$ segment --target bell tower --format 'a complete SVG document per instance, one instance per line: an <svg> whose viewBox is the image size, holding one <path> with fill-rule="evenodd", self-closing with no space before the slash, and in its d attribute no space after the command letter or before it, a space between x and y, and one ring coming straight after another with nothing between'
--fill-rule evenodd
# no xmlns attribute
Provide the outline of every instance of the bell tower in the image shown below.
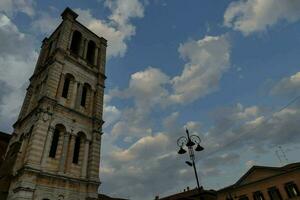
<svg viewBox="0 0 300 200"><path fill-rule="evenodd" d="M100 150L103 119L102 121L105 73L106 51L107 41L102 37L96 35L76 20L78 15L68 7L61 14L62 22L51 35L43 40L39 57L33 74L30 79L30 83L18 118L14 126L14 130L6 156L17 154L13 165L11 181L8 196L8 200L52 200L56 199L75 200L97 199L98 194L99 176Z"/></svg>

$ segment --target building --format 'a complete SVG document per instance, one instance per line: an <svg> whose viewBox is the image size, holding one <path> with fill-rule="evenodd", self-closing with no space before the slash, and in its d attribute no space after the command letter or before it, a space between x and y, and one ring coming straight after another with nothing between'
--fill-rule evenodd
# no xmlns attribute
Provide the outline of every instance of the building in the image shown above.
<svg viewBox="0 0 300 200"><path fill-rule="evenodd" d="M9 171L7 170L9 169L2 168L5 157L5 155L9 142L11 135L8 134L0 131L0 166L0 176L2 180L1 182L0 180L0 199L6 199L8 191L9 185L9 181L5 175L5 172ZM11 165L10 169L12 167Z"/></svg>
<svg viewBox="0 0 300 200"><path fill-rule="evenodd" d="M182 192L165 197L161 198L158 196L155 197L155 200L200 200L198 199L205 200L216 200L217 195L215 190L206 190L200 189L200 193L199 190L197 188L195 189L190 190L188 186L187 189Z"/></svg>
<svg viewBox="0 0 300 200"><path fill-rule="evenodd" d="M61 15L62 21L51 35L43 40L40 54L33 74L30 79L30 83L18 118L15 124L3 165L1 166L0 187L9 189L5 195L2 191L1 199L16 200L90 200L98 198L100 150L103 120L102 119L106 53L107 40L96 35L76 20L78 15L68 7Z"/></svg>
<svg viewBox="0 0 300 200"><path fill-rule="evenodd" d="M12 136L8 134L0 131L0 157L1 155L0 160L0 165L1 167L3 160L4 162L4 156L6 152L8 144L9 144L9 141L11 137Z"/></svg>
<svg viewBox="0 0 300 200"><path fill-rule="evenodd" d="M267 199L273 200L300 199L300 195L299 191L300 187L300 163L294 163L290 164L281 167L254 166L246 173L234 184L230 186L226 187L222 189L217 192L217 196L218 200L269 200Z"/></svg>

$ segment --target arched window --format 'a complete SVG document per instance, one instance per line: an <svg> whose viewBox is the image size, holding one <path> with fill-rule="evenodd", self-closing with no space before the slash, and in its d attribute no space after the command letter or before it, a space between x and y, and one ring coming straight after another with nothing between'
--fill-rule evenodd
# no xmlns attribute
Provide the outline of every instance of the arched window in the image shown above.
<svg viewBox="0 0 300 200"><path fill-rule="evenodd" d="M79 136L77 136L75 140L74 150L73 154L73 158L72 162L75 164L78 164L79 156L80 149L81 137Z"/></svg>
<svg viewBox="0 0 300 200"><path fill-rule="evenodd" d="M62 97L67 98L68 94L69 87L71 79L71 78L67 76L65 79L63 87L62 96Z"/></svg>
<svg viewBox="0 0 300 200"><path fill-rule="evenodd" d="M79 54L81 40L82 36L80 32L78 31L74 31L71 43L70 50L73 53L77 55Z"/></svg>
<svg viewBox="0 0 300 200"><path fill-rule="evenodd" d="M60 130L59 132L58 128L55 128L53 135L51 146L50 152L49 153L49 157L55 158L56 153L58 145L59 138L60 134Z"/></svg>
<svg viewBox="0 0 300 200"><path fill-rule="evenodd" d="M93 64L94 64L95 52L96 45L93 41L89 41L88 43L87 54L87 59L88 63Z"/></svg>
<svg viewBox="0 0 300 200"><path fill-rule="evenodd" d="M86 84L84 84L82 91L81 102L81 106L85 107L84 106L86 105L86 101L88 89L89 86Z"/></svg>

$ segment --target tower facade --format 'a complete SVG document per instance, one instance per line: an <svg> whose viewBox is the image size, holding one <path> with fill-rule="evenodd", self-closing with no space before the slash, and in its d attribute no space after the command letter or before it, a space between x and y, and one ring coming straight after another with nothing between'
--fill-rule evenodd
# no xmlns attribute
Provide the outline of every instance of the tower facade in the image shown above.
<svg viewBox="0 0 300 200"><path fill-rule="evenodd" d="M7 199L12 200L52 200L56 199L67 200L75 200L96 199L98 194L100 153L103 104L105 72L106 49L107 43L105 39L96 35L76 20L78 15L68 7L62 14L62 22L51 35L43 40L40 54L33 74L17 121L14 125L14 130L6 156L16 157L13 165L11 182Z"/></svg>

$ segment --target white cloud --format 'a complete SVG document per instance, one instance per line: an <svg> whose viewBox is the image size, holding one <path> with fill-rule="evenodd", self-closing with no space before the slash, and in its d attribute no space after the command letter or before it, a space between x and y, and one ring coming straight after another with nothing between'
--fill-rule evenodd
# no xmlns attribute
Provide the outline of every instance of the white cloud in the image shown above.
<svg viewBox="0 0 300 200"><path fill-rule="evenodd" d="M227 37L223 35L224 36L207 36L198 41L192 40L180 45L178 50L181 57L187 60L187 61L181 74L172 78L171 79L158 68L149 67L142 71L137 72L131 75L128 88L122 91L116 89L111 92L111 96L124 98L133 97L137 107L150 107L156 105L161 105L162 107L174 104L187 104L207 95L217 90L220 80L225 72L228 70L230 62L230 45Z"/></svg>
<svg viewBox="0 0 300 200"><path fill-rule="evenodd" d="M250 168L255 165L255 161L253 160L248 160L245 164L247 168Z"/></svg>
<svg viewBox="0 0 300 200"><path fill-rule="evenodd" d="M124 56L127 49L127 45L126 42L130 40L135 34L135 26L129 21L133 18L142 18L144 11L144 6L140 1L136 0L118 0L114 1L105 1L105 5L111 10L111 14L108 18L108 20L101 20L96 18L92 16L90 10L75 9L79 16L79 20L90 29L100 36L101 36L108 40L108 47L107 52L108 58L115 56Z"/></svg>
<svg viewBox="0 0 300 200"><path fill-rule="evenodd" d="M150 107L156 104L160 104L163 100L168 94L167 90L164 87L165 84L169 82L169 77L159 70L160 69L150 67L143 71L137 72L131 75L131 79L130 79L128 92L130 96L134 97L137 106L142 108L143 107Z"/></svg>
<svg viewBox="0 0 300 200"><path fill-rule="evenodd" d="M180 45L178 50L181 56L188 61L187 64L185 64L183 72L179 76L175 76L172 80L172 84L174 92L170 97L170 100L174 102L183 104L191 102L208 94L216 90L218 87L219 82L222 76L227 70L229 68L230 60L230 45L227 37L223 35L224 36L207 36L200 40L192 40Z"/></svg>
<svg viewBox="0 0 300 200"><path fill-rule="evenodd" d="M154 108L158 105L162 105L166 100L168 96L168 91L164 87L169 81L169 77L159 70L158 68L149 67L142 71L137 72L131 75L128 88L122 91L116 90L112 90L109 94L110 97L129 98L133 98L134 102L134 106L122 110L122 116L120 120L116 123L114 125L111 131L112 135L116 138L122 136L141 137L147 135L152 134L150 114L151 114L153 108Z"/></svg>
<svg viewBox="0 0 300 200"><path fill-rule="evenodd" d="M115 123L121 116L121 112L116 106L110 105L109 105L111 98L111 96L106 94L104 96L103 114L103 118L105 122L104 127L105 128L106 128L111 125Z"/></svg>
<svg viewBox="0 0 300 200"><path fill-rule="evenodd" d="M0 110L1 128L5 130L9 129L11 124L15 119L17 115L25 93L25 88L28 79L32 73L37 57L37 52L34 51L34 46L33 41L31 37L19 31L15 24L4 14L0 14L0 79L1 87Z"/></svg>
<svg viewBox="0 0 300 200"><path fill-rule="evenodd" d="M214 126L209 129L208 134L204 139L206 142L206 151L203 153L215 154L229 150L238 150L248 147L252 149L254 153L262 154L266 152L261 148L263 147L271 148L280 145L289 145L296 144L300 141L300 137L297 133L300 128L298 121L300 118L299 105L295 105L277 112L273 113L271 118L265 116L269 114L263 112L264 108L257 108L255 116L251 115L246 118L244 117L240 117L241 110L235 107L218 110L213 115L215 118ZM242 109L247 111L247 108ZM248 108L254 107L256 106L252 106Z"/></svg>
<svg viewBox="0 0 300 200"><path fill-rule="evenodd" d="M224 14L224 22L225 26L233 28L234 30L241 31L243 34L248 35L254 32L263 31L281 21L294 22L300 19L300 15L299 11L300 7L300 1L296 0L241 0L230 3Z"/></svg>
<svg viewBox="0 0 300 200"><path fill-rule="evenodd" d="M162 154L165 150L165 149L168 145L169 140L167 136L161 133L160 133L153 136L147 136L143 137L140 139L129 148L125 150L121 150L114 152L112 152L112 156L113 156L115 160L120 161L126 161L126 162L135 160L148 159L151 157L155 157Z"/></svg>
<svg viewBox="0 0 300 200"><path fill-rule="evenodd" d="M120 110L115 106L108 106L104 105L104 113L103 117L105 122L104 127L107 127L115 122L120 118L121 114Z"/></svg>
<svg viewBox="0 0 300 200"><path fill-rule="evenodd" d="M52 33L59 24L60 20L60 18L58 17L52 17L49 13L45 12L41 12L37 15L39 15L32 23L32 28L40 33L46 34L48 35Z"/></svg>
<svg viewBox="0 0 300 200"><path fill-rule="evenodd" d="M289 77L285 77L283 78L272 88L271 93L275 95L286 95L294 97L295 96L300 94L299 90L300 86L300 72L298 72Z"/></svg>
<svg viewBox="0 0 300 200"><path fill-rule="evenodd" d="M35 1L33 0L1 0L0 3L0 11L4 12L7 15L11 16L17 12L22 12L30 16L32 16L35 14L34 7Z"/></svg>
<svg viewBox="0 0 300 200"><path fill-rule="evenodd" d="M92 16L90 10L88 10L76 9L76 11L79 15L78 20L82 22L87 27L98 35L103 37L108 40L108 46L107 53L108 57L117 56L123 56L125 53L127 49L127 44L126 46L125 40L127 36L119 30L114 27L113 27L107 22L103 20L98 19Z"/></svg>
<svg viewBox="0 0 300 200"><path fill-rule="evenodd" d="M140 1L138 0L116 0L112 1L110 0L106 0L105 3L106 6L110 9L112 13L109 17L112 21L113 21L119 26L125 26L129 24L130 18L134 18L136 17L140 18L144 17L144 7Z"/></svg>
<svg viewBox="0 0 300 200"><path fill-rule="evenodd" d="M161 194L167 194L169 190L175 186L189 183L194 174L185 172L186 167L183 160L176 155L177 152L169 149L175 144L171 144L168 135L161 133L156 133L155 136L147 136L143 137L126 149L116 149L108 153L103 161L101 175L103 183L101 188L101 192L109 194L113 196L126 197L132 199L149 199L158 193Z"/></svg>
<svg viewBox="0 0 300 200"><path fill-rule="evenodd" d="M239 159L240 159L240 155L237 153L229 152L231 153L225 153L216 155L216 156L203 159L203 163L202 161L203 166L204 166L210 169L211 168L219 168L217 167L222 166L234 164L238 163Z"/></svg>

